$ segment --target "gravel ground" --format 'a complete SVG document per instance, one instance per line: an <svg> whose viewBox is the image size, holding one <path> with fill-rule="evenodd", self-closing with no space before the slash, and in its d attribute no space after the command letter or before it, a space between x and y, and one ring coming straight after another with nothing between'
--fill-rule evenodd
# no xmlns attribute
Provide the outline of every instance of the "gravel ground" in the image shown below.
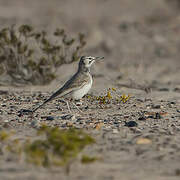
<svg viewBox="0 0 180 180"><path fill-rule="evenodd" d="M101 160L88 165L84 165L77 161L72 164L69 176L65 174L63 168L56 168L46 169L19 162L9 158L0 157L0 179L6 180L13 179L27 179L32 180L39 179L75 179L79 180L83 179L112 180L121 179L125 180L156 179L160 180L179 179L180 173L180 62L179 40L180 26L179 1L157 0L146 1L140 0L125 0L113 1L100 0L74 1L70 0L64 1L33 1L14 0L13 2L0 0L0 27L14 23L31 23L39 28L43 28L49 31L58 26L65 28L69 32L73 34L80 32L85 33L87 38L87 46L85 50L85 54L105 56L105 61L97 64L91 69L94 77L94 83L90 95L102 95L109 88L116 87L118 95L130 94L130 99L125 103L114 100L107 104L101 105L96 100L92 101L87 97L83 98L82 105L78 107L80 111L70 102L71 112L69 112L65 103L60 99L54 100L40 109L32 116L28 115L18 116L18 110L23 109L30 109L36 106L46 98L76 71L77 64L64 65L58 69L58 78L50 84L45 86L30 86L22 87L0 86L0 123L1 129L17 131L16 135L22 139L36 136L35 130L41 122L62 128L74 127L82 128L96 138L96 144L85 149L85 153L98 156Z"/></svg>

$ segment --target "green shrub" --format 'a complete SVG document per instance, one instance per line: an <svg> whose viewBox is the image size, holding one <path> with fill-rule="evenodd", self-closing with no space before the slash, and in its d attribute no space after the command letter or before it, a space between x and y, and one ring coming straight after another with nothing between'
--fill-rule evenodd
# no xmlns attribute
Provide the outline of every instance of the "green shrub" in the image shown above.
<svg viewBox="0 0 180 180"><path fill-rule="evenodd" d="M29 25L22 25L18 27L13 25L13 26L1 29L0 32L0 81L13 84L35 84L33 85L42 84L46 84L53 80L56 76L56 72L57 68L63 64L70 63L77 60L81 54L82 50L86 43L83 34L79 34L76 39L69 37L66 32L62 29L57 28L53 34L47 35L47 32L43 31L35 31L33 27Z"/></svg>
<svg viewBox="0 0 180 180"><path fill-rule="evenodd" d="M95 143L95 139L81 129L73 129L75 128L67 129L60 129L57 127L50 127L43 124L37 132L36 138L27 139L27 138L22 139L16 138L12 135L16 135L15 132L8 132L0 129L0 153L6 158L12 157L15 160L24 160L28 163L38 166L42 166L47 168L60 166L64 167L67 173L70 171L70 167L73 161L79 159L77 158L82 156L81 161L83 163L88 163L93 162L98 159L95 157L90 157L86 155L81 156L81 153L86 146L91 145Z"/></svg>
<svg viewBox="0 0 180 180"><path fill-rule="evenodd" d="M45 135L45 140L39 139L32 142L27 142L25 146L26 158L27 161L32 163L36 165L47 166L53 165L57 166L68 165L73 159L77 157L80 152L88 145L93 144L95 141L92 137L85 133L81 130L74 129L64 130L60 130L60 129L56 127L52 128L47 126L42 126L40 130L38 131L38 135Z"/></svg>

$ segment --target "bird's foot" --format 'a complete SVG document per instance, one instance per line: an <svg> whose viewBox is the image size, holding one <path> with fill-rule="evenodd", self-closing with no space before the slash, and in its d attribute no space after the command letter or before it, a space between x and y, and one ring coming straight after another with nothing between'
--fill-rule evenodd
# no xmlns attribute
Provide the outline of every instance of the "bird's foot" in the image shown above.
<svg viewBox="0 0 180 180"><path fill-rule="evenodd" d="M76 106L80 106L84 103L80 100L75 100L75 104Z"/></svg>

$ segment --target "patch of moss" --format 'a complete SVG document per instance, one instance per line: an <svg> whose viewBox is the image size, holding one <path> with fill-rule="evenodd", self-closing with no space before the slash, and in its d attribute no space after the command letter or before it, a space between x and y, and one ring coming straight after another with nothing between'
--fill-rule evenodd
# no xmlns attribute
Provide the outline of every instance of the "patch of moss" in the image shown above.
<svg viewBox="0 0 180 180"><path fill-rule="evenodd" d="M96 141L90 136L81 130L74 129L64 130L60 130L60 129L56 127L52 128L46 126L42 126L38 132L38 135L45 136L43 140L38 139L32 142L30 142L26 143L25 148L26 157L27 161L37 165L48 166L52 165L59 166L65 165L69 163L72 159L76 158L79 153L83 150L85 146L92 144Z"/></svg>
<svg viewBox="0 0 180 180"><path fill-rule="evenodd" d="M29 163L39 166L47 167L56 166L65 166L67 174L69 172L71 163L75 160L81 151L88 145L95 143L95 140L89 135L83 131L78 129L70 129L64 130L57 127L49 127L43 124L37 132L37 136L35 140L33 139L19 140L21 139L13 139L12 135L10 139L10 135L12 134L5 131L0 131L0 150L3 155L7 155L12 154L15 159L25 159ZM90 158L87 156L83 156L82 161L84 163L92 162L96 159Z"/></svg>
<svg viewBox="0 0 180 180"><path fill-rule="evenodd" d="M96 157L90 157L86 155L83 155L81 159L81 162L84 164L92 163L98 160L98 158Z"/></svg>
<svg viewBox="0 0 180 180"><path fill-rule="evenodd" d="M0 141L3 142L4 142L10 138L12 134L11 132L7 132L3 130L1 130L0 133Z"/></svg>

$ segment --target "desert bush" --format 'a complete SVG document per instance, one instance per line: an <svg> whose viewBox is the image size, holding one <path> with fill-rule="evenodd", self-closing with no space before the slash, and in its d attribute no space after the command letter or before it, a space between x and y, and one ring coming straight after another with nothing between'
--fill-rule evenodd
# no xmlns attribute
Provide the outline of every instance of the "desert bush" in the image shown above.
<svg viewBox="0 0 180 180"><path fill-rule="evenodd" d="M82 50L86 43L83 34L79 34L77 38L72 38L62 29L57 28L53 34L49 34L45 31L36 31L32 26L28 25L22 25L18 27L14 25L13 26L1 29L0 32L0 81L5 83L16 84L31 84L35 85L40 84L46 84L53 80L56 76L56 72L58 67L64 64L70 63L77 60L81 54Z"/></svg>
<svg viewBox="0 0 180 180"><path fill-rule="evenodd" d="M5 159L11 157L15 160L22 161L38 166L42 166L48 168L53 167L57 167L59 166L64 167L68 174L68 172L71 164L76 160L80 158L82 163L90 163L95 161L98 159L95 157L90 157L87 155L82 155L81 153L86 146L91 145L95 143L95 139L85 132L80 129L73 129L75 128L67 129L60 129L57 127L50 127L43 124L38 131L37 129L37 134L35 139L31 139L27 138L23 139L15 138L14 135L16 135L15 132L9 132L0 130L0 149L1 155L3 155Z"/></svg>

